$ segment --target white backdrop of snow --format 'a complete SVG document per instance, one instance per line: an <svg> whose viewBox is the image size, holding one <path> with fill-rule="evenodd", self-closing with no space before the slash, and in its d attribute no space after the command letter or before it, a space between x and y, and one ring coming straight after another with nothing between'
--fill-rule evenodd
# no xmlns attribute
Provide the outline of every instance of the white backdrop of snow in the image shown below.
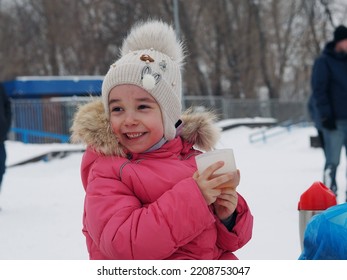
<svg viewBox="0 0 347 280"><path fill-rule="evenodd" d="M248 135L262 128L251 128L242 126L224 132L217 148L233 148L237 165L241 172L241 182L237 190L246 198L254 216L254 227L252 240L235 253L242 260L296 260L301 252L299 236L299 213L297 209L300 195L316 181L321 181L324 158L321 148L310 148L309 137L316 134L314 127L298 127L268 139L266 143L260 142L250 144ZM64 158L37 162L8 168L4 178L0 200L0 260L28 260L32 259L65 260L83 260L88 259L84 238L81 232L81 225L84 195L79 172L82 153L74 153ZM75 145L63 144L25 144L17 142L7 141L6 145L8 156L7 164L11 165L24 159L58 148L76 148ZM339 185L338 203L343 203L345 198L346 178L346 165L345 152L341 153L341 164L338 170L337 181Z"/></svg>

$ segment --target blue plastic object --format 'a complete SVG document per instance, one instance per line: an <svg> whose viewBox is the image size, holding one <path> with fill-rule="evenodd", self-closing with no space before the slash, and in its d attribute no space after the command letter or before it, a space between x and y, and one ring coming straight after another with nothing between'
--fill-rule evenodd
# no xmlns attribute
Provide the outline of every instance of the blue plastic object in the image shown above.
<svg viewBox="0 0 347 280"><path fill-rule="evenodd" d="M331 207L319 214L312 217L306 228L304 238L304 248L302 253L299 258L301 260L347 260L347 203L345 203Z"/></svg>

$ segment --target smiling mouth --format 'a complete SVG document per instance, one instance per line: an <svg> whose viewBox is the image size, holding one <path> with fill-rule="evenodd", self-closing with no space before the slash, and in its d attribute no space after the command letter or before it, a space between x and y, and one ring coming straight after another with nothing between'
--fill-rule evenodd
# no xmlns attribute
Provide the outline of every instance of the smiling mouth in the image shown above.
<svg viewBox="0 0 347 280"><path fill-rule="evenodd" d="M146 133L125 133L125 135L126 135L128 139L135 139L140 137Z"/></svg>

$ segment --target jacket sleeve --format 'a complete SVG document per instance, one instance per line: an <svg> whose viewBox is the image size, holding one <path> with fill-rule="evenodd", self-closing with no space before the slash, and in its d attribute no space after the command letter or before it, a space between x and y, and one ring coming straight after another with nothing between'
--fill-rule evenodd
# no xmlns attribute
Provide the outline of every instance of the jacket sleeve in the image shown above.
<svg viewBox="0 0 347 280"><path fill-rule="evenodd" d="M334 117L331 105L329 89L330 73L327 62L326 62L324 56L320 56L315 62L312 70L311 85L314 97L316 101L316 107L319 119L325 119L329 118L330 119L334 118Z"/></svg>
<svg viewBox="0 0 347 280"><path fill-rule="evenodd" d="M238 204L236 210L237 215L235 224L231 231L229 232L225 225L219 220L217 220L217 226L218 234L217 245L221 248L233 252L239 249L245 245L252 237L253 223L253 217L247 204L244 198L238 193Z"/></svg>
<svg viewBox="0 0 347 280"><path fill-rule="evenodd" d="M89 234L101 252L110 259L164 259L171 255L177 248L191 241L205 229L215 222L215 218L208 208L193 178L184 179L164 194L156 201L146 206L142 205L128 186L115 178L109 178L97 173L95 177L88 185L85 203L85 226Z"/></svg>

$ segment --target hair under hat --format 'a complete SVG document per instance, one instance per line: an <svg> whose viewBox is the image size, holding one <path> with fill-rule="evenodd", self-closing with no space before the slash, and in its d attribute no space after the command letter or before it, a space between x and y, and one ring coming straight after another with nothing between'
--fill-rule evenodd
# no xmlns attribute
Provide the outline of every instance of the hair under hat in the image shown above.
<svg viewBox="0 0 347 280"><path fill-rule="evenodd" d="M138 86L149 92L158 103L161 109L163 119L164 131L164 136L166 140L170 140L174 138L176 134L175 124L179 119L181 115L182 105L181 106L182 91L181 69L183 65L184 55L184 48L182 42L178 40L172 27L164 22L156 20L151 20L136 24L124 40L121 50L121 56L116 62L112 64L103 81L102 88L102 98L107 118L109 115L108 100L110 91L117 85L129 84Z"/></svg>
<svg viewBox="0 0 347 280"><path fill-rule="evenodd" d="M334 42L336 43L343 40L347 39L347 28L343 25L341 25L337 27L334 31Z"/></svg>

